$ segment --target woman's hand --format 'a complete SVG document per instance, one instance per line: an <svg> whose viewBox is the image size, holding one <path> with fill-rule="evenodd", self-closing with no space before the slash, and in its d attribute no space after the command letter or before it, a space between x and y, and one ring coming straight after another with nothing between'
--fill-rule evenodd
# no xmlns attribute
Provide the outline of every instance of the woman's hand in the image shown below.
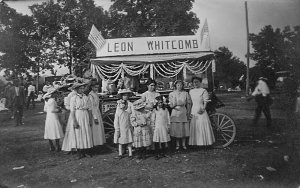
<svg viewBox="0 0 300 188"><path fill-rule="evenodd" d="M199 111L198 109L198 114L203 114L205 112L205 108L200 107Z"/></svg>
<svg viewBox="0 0 300 188"><path fill-rule="evenodd" d="M75 129L79 129L79 125L76 120L75 122L74 120L74 125L73 125Z"/></svg>

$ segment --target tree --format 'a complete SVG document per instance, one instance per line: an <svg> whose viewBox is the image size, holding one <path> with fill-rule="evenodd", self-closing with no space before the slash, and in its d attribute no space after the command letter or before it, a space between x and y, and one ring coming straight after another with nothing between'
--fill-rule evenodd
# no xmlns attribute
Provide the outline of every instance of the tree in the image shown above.
<svg viewBox="0 0 300 188"><path fill-rule="evenodd" d="M220 81L222 81L226 83L231 85L231 87L235 87L241 84L241 80L240 79L246 72L246 65L235 56L233 56L232 52L226 47L220 47L215 51L216 65L216 70L215 77L216 83Z"/></svg>
<svg viewBox="0 0 300 188"><path fill-rule="evenodd" d="M108 21L108 14L100 7L96 7L93 0L59 0L55 2L52 0L40 4L36 4L30 7L40 36L40 41L44 41L42 42L43 49L52 49L48 52L43 54L45 55L43 59L49 61L45 64L52 64L54 63L68 66L71 74L72 69L78 72L79 64L85 63L87 66L91 55L95 54L93 45L88 40L88 35L93 24L102 31L106 31L105 27Z"/></svg>
<svg viewBox="0 0 300 188"><path fill-rule="evenodd" d="M17 74L24 73L28 72L30 68L34 65L33 57L36 49L32 48L28 45L32 39L32 34L34 30L33 22L30 16L23 15L19 14L13 9L7 6L7 4L2 1L0 4L0 51L3 55L0 55L0 68L3 69L3 68L7 69L6 73L9 74L11 70L14 76L17 76Z"/></svg>
<svg viewBox="0 0 300 188"><path fill-rule="evenodd" d="M179 35L187 35L194 34L198 28L199 20L194 13L190 11L192 7L193 0L166 0L162 1L142 0L113 0L114 2L110 8L109 13L111 17L110 25L108 26L109 32L109 36L114 38L123 37L135 37L156 36Z"/></svg>
<svg viewBox="0 0 300 188"><path fill-rule="evenodd" d="M275 73L279 71L290 71L292 74L299 75L300 70L299 59L300 61L300 26L294 27L294 32L290 27L286 26L282 32L279 28L275 29L275 30L269 25L263 28L258 34L250 34L250 41L252 42L252 46L254 50L250 57L258 63L255 66L259 67L261 74L260 76L266 76L269 80L269 84L274 88L277 77ZM298 75L298 80L300 79Z"/></svg>

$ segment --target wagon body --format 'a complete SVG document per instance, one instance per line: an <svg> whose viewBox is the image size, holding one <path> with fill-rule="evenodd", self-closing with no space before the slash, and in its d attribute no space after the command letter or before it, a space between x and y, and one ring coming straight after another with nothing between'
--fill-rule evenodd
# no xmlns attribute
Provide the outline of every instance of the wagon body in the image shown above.
<svg viewBox="0 0 300 188"><path fill-rule="evenodd" d="M102 47L97 50L97 58L91 59L91 71L94 78L105 80L116 81L121 78L126 74L130 76L140 76L146 75L150 78L158 80L158 90L162 95L167 96L172 91L171 82L178 79L186 80L185 89L190 90L188 80L193 76L200 76L206 79L206 87L209 92L213 92L213 87L212 72L211 68L214 60L214 53L202 46L198 36L191 36L152 37L117 39L107 39ZM215 109L216 105L210 105L211 111L212 123L215 128L216 132L225 132L225 137L222 133L220 139L222 140L221 147L226 147L234 140L235 134L235 126L233 120L225 114L216 114ZM107 134L112 135L114 131L113 124L117 98L112 95L109 97L101 97L101 109ZM130 100L135 100L140 97L140 93L135 92L135 96ZM168 49L162 49L162 45L166 45L167 40L170 46ZM180 46L180 44L185 44L187 41L191 41L192 45ZM174 46L172 47L173 42Z"/></svg>

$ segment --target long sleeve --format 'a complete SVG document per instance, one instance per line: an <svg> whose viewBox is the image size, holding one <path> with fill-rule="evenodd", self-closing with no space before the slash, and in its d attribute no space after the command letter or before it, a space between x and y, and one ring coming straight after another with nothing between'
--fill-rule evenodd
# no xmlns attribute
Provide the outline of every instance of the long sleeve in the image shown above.
<svg viewBox="0 0 300 188"><path fill-rule="evenodd" d="M151 115L150 121L150 125L152 128L153 130L155 128L155 124L156 116L155 110L154 110Z"/></svg>
<svg viewBox="0 0 300 188"><path fill-rule="evenodd" d="M170 107L173 108L176 106L175 97L173 94L173 93L172 91L169 95L169 97Z"/></svg>
<svg viewBox="0 0 300 188"><path fill-rule="evenodd" d="M120 131L120 127L119 118L120 112L116 111L114 122L114 125L115 131Z"/></svg>
<svg viewBox="0 0 300 188"><path fill-rule="evenodd" d="M137 127L138 126L137 121L137 117L135 111L133 111L133 112L130 116L131 125L134 127Z"/></svg>
<svg viewBox="0 0 300 188"><path fill-rule="evenodd" d="M165 111L167 118L167 128L170 128L171 120L170 122L170 117L169 113L167 109L165 109Z"/></svg>

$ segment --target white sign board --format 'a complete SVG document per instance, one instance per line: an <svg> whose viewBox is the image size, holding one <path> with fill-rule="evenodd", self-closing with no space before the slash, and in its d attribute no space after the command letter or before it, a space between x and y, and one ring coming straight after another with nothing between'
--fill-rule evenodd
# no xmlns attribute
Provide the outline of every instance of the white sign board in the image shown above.
<svg viewBox="0 0 300 188"><path fill-rule="evenodd" d="M136 55L154 54L167 53L174 53L191 52L206 51L202 47L199 36L193 35L189 35L187 36L176 36L154 37L127 38L107 39L105 40L105 44L100 48L102 49L97 49L97 57L121 56Z"/></svg>

